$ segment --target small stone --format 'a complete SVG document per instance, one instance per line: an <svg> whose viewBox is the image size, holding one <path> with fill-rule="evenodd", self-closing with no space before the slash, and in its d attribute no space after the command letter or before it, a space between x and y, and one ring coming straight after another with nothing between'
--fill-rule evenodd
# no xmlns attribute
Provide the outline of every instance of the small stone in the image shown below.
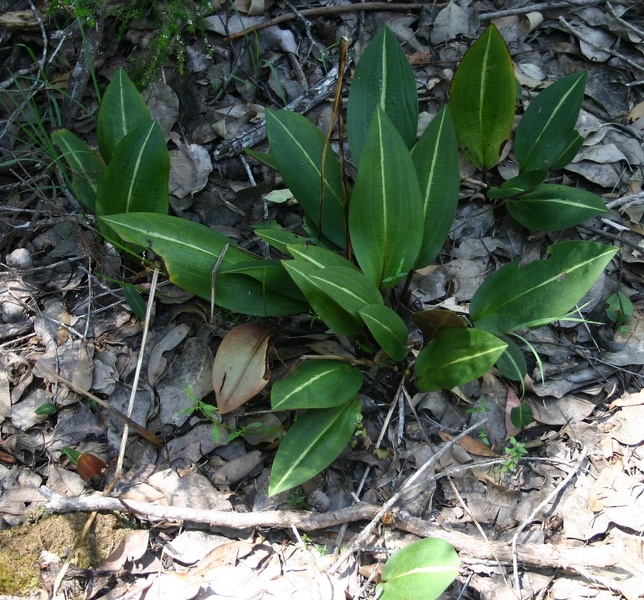
<svg viewBox="0 0 644 600"><path fill-rule="evenodd" d="M12 323L17 321L22 315L24 311L23 306L15 302L11 301L7 301L2 303L2 321L5 323Z"/></svg>
<svg viewBox="0 0 644 600"><path fill-rule="evenodd" d="M31 266L33 262L32 253L25 248L19 248L6 255L6 263L8 266L20 269L27 269Z"/></svg>

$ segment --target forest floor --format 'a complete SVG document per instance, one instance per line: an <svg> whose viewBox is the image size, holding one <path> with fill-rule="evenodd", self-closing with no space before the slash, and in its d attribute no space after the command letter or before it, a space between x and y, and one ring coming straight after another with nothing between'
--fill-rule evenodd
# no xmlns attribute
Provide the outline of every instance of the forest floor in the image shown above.
<svg viewBox="0 0 644 600"><path fill-rule="evenodd" d="M0 1L0 595L36 598L373 598L381 566L392 553L418 538L441 537L461 555L460 573L444 598L638 598L644 596L644 400L642 366L644 362L644 224L644 4L635 0L526 3L486 0L412 4L329 1L293 3L256 0L210 3L161 2L137 19L120 20L109 11L124 5L112 2L85 21L19 1ZM170 201L173 214L205 224L252 251L258 246L251 226L267 218L297 226L301 218L296 203L267 201L264 196L279 184L267 169L242 154L244 144L266 152L267 143L257 129L267 107L279 108L303 98L299 111L326 132L332 119L333 89L312 106L307 93L335 65L340 37L350 39L349 58L357 57L382 25L390 27L414 67L425 124L447 102L451 78L461 57L492 21L510 49L525 101L554 80L585 68L588 78L578 127L586 142L573 162L555 175L557 181L601 195L610 212L564 232L534 236L485 199L475 169L464 166L457 219L437 263L415 274L410 292L416 306L466 307L486 275L515 256L542 256L555 240L586 239L614 245L621 250L586 298L582 321L559 322L524 334L542 362L545 380L529 348L525 396L535 419L521 431L508 418L522 391L495 371L457 390L421 394L411 382L369 371L362 433L325 472L292 491L268 497L269 470L287 419L270 411L266 393L232 413L207 418L199 403L214 404L211 368L220 341L241 318L218 310L161 279L149 328L134 312L123 282L149 291L152 274L139 261L119 255L97 233L93 216L82 213L64 184L47 135L63 125L96 147L97 96L120 66L135 74L171 149ZM355 356L352 344L299 317L280 321L292 331L288 353ZM137 363L143 365L132 418L163 439L162 448L132 433L126 442L123 474L113 477L123 433L122 422L77 391L82 389L126 413ZM95 491L77 472L68 450L97 455L109 465ZM161 7L170 12L179 6L205 11L195 30L185 15L176 32L159 24ZM624 325L607 318L606 300L619 291L631 299L635 311ZM400 496L403 483L438 451L445 452L421 485ZM176 43L162 65L152 61L153 40L168 33ZM517 173L511 152L491 173L501 182ZM484 418L485 422L457 445L449 438ZM343 84L351 82L351 62Z"/></svg>

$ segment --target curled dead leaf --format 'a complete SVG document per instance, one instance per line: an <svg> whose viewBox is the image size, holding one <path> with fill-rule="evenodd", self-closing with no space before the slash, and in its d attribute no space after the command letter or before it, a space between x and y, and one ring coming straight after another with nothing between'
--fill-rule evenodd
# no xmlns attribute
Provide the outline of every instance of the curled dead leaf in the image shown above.
<svg viewBox="0 0 644 600"><path fill-rule="evenodd" d="M462 449L469 453L477 456L496 457L497 455L492 449L473 437L465 436L457 442ZM444 441L451 441L455 437L439 430L438 435Z"/></svg>

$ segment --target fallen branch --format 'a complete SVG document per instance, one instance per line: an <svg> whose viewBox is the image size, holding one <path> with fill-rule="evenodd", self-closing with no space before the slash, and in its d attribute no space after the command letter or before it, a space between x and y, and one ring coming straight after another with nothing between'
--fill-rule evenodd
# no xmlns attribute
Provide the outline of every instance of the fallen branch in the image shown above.
<svg viewBox="0 0 644 600"><path fill-rule="evenodd" d="M397 11L410 12L420 10L424 5L419 3L414 4L386 2L364 2L354 4L323 6L300 10L284 14L259 24L249 27L238 33L230 35L225 41L234 40L246 36L251 32L263 29L296 19L303 19L308 17L326 15L335 15L352 12L375 11ZM588 6L602 4L601 0L558 0L547 2L539 3L503 10L484 13L478 16L481 21L488 21L504 17L525 14L532 12L579 6ZM435 8L444 8L449 3L438 3L431 6Z"/></svg>
<svg viewBox="0 0 644 600"><path fill-rule="evenodd" d="M338 74L338 67L334 66L325 77L284 108L302 114L321 103L332 93L335 87ZM254 128L218 145L213 152L212 156L213 160L219 160L223 158L236 156L241 153L244 149L257 145L267 137L265 122L264 120Z"/></svg>
<svg viewBox="0 0 644 600"><path fill-rule="evenodd" d="M138 517L150 520L169 521L176 520L237 529L266 528L289 528L294 524L299 530L310 531L328 528L345 523L371 519L380 510L378 506L362 503L337 511L326 513L281 510L245 513L230 511L221 511L172 506L159 505L121 498L104 497L98 494L76 497L67 497L41 486L40 491L49 501L40 508L56 513L96 511L113 512L129 512Z"/></svg>
<svg viewBox="0 0 644 600"><path fill-rule="evenodd" d="M360 503L331 513L318 513L284 510L244 513L158 505L138 501L106 497L96 494L78 497L67 497L42 486L39 491L49 500L39 508L55 513L96 511L103 512L127 512L148 520L169 521L174 520L236 529L273 528L285 529L295 525L299 530L311 531L359 521L372 520L381 511L381 507L365 503ZM644 573L635 573L630 565L625 564L624 547L618 542L613 544L607 542L597 546L577 547L549 544L520 544L517 548L517 559L524 568L530 567L560 569L593 579L615 589L621 589L634 579L619 581L609 578L608 568L619 566L622 577L627 570L636 578ZM422 537L437 537L447 541L460 553L463 563L475 563L479 561L498 561L510 565L513 559L511 542L487 541L472 535L445 529L434 523L410 516L406 512L394 510L392 514L394 518L394 528Z"/></svg>

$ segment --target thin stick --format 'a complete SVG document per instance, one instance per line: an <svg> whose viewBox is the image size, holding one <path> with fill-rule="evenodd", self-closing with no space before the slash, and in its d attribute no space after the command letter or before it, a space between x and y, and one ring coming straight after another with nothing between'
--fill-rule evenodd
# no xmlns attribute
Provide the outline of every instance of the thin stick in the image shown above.
<svg viewBox="0 0 644 600"><path fill-rule="evenodd" d="M517 546L519 536L528 525L533 522L540 511L557 495L564 489L580 469L587 456L587 451L584 447L576 464L559 484L532 512L517 529L512 539L511 548L512 556L513 574L515 589L520 600L522 598L522 594L518 571L518 557Z"/></svg>
<svg viewBox="0 0 644 600"><path fill-rule="evenodd" d="M331 568L329 572L331 574L335 573L346 559L358 550L379 524L383 515L391 510L402 496L410 489L411 489L425 472L436 465L437 463L447 451L450 448L461 439L485 423L487 419L484 419L471 426L447 443L406 480L395 494L380 508L375 516L357 537L352 545L335 563Z"/></svg>
<svg viewBox="0 0 644 600"><path fill-rule="evenodd" d="M413 12L421 10L423 3L411 4L404 3L398 4L387 2L363 2L356 4L325 6L301 10L296 13L287 13L270 20L251 27L247 27L244 31L234 34L224 39L224 41L234 40L245 36L249 33L277 25L286 22L311 16L330 15L336 15L353 12L380 11L394 11ZM488 21L502 17L526 14L530 12L564 8L574 6L590 6L603 3L599 0L563 0L559 1L538 3L516 8L485 13L478 16L481 21ZM438 3L431 5L436 8L444 8L448 3Z"/></svg>
<svg viewBox="0 0 644 600"><path fill-rule="evenodd" d="M159 272L159 268L155 267L152 279L148 300L141 344L129 400L127 416L131 419L134 407L134 403L138 387L143 361L154 303L154 298L157 286ZM121 473L129 432L129 428L128 423L125 423L122 435L118 458L117 460L114 479L117 480Z"/></svg>
<svg viewBox="0 0 644 600"><path fill-rule="evenodd" d="M633 68L644 72L644 66L643 66L611 48L599 45L591 40L586 36L579 32L562 17L559 17L559 21L573 36L595 48L618 58Z"/></svg>
<svg viewBox="0 0 644 600"><path fill-rule="evenodd" d="M36 364L35 368L48 378L63 383L75 392L88 398L104 408L111 414L120 419L125 423L137 431L137 433L152 443L160 447L164 446L164 441L147 429L143 427L115 408L105 401L67 379L61 376L42 365Z"/></svg>

